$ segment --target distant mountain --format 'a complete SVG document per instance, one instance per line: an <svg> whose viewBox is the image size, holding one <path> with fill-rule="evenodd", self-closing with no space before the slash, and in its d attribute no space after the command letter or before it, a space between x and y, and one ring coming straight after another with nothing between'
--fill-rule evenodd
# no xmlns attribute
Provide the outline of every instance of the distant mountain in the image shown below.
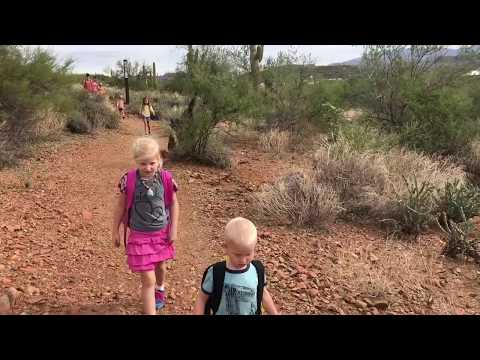
<svg viewBox="0 0 480 360"><path fill-rule="evenodd" d="M358 57L344 62L331 64L330 65L334 66L339 65L343 65L358 66L361 62L362 57ZM456 58L459 54L459 50L455 49L447 48L444 56L447 58ZM408 58L409 54L408 50L406 50L403 55L404 58ZM473 48L479 48L480 46L476 46Z"/></svg>

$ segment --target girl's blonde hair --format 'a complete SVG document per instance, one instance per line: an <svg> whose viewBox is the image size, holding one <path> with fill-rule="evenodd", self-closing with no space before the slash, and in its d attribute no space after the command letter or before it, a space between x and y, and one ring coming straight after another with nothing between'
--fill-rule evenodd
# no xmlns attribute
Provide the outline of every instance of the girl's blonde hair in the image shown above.
<svg viewBox="0 0 480 360"><path fill-rule="evenodd" d="M146 137L141 137L136 139L133 145L133 151L134 159L137 160L145 158L161 157L159 145L157 141L152 138Z"/></svg>

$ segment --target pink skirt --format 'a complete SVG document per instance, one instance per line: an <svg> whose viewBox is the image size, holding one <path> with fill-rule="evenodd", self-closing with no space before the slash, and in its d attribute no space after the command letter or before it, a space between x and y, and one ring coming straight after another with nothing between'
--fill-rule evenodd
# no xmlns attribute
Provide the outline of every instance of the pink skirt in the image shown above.
<svg viewBox="0 0 480 360"><path fill-rule="evenodd" d="M127 262L131 270L135 272L142 272L154 270L156 265L160 262L175 258L175 249L172 243L169 242L168 237L168 226L166 228L160 231L148 233L148 232L131 231L128 238L126 251L127 255Z"/></svg>

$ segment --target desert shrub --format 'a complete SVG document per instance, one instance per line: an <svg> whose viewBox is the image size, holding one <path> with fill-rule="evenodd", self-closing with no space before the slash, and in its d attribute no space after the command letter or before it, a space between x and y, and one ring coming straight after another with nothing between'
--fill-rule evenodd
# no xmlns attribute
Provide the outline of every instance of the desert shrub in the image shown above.
<svg viewBox="0 0 480 360"><path fill-rule="evenodd" d="M14 141L18 144L35 139L39 135L44 136L42 129L49 128L44 123L50 121L53 117L45 115L63 111L69 100L70 81L67 74L70 70L71 61L67 61L63 64L59 64L54 56L44 49L38 48L34 49L17 46L1 45L0 50L0 127L2 132L10 142Z"/></svg>
<svg viewBox="0 0 480 360"><path fill-rule="evenodd" d="M272 129L265 133L260 135L260 142L261 146L264 151L274 153L272 154L278 155L286 151L289 145L290 140L290 136L289 132L285 131L280 131L276 129Z"/></svg>
<svg viewBox="0 0 480 360"><path fill-rule="evenodd" d="M471 180L475 184L480 185L480 142L477 140L471 143L467 148L464 153L459 156L458 159L459 163L463 164Z"/></svg>
<svg viewBox="0 0 480 360"><path fill-rule="evenodd" d="M447 214L447 218L457 223L466 221L480 214L480 189L469 182L462 183L457 179L452 182L446 183L443 189L437 189L437 194L436 201L438 208L438 212Z"/></svg>
<svg viewBox="0 0 480 360"><path fill-rule="evenodd" d="M68 119L67 124L67 129L71 131L73 133L82 134L86 134L91 132L91 125L90 123L82 113L77 111L77 112L72 113Z"/></svg>
<svg viewBox="0 0 480 360"><path fill-rule="evenodd" d="M171 133L172 140L169 140L169 144L171 141L175 142L171 155L172 158L178 160L187 160L194 161L199 163L224 169L230 168L232 166L231 157L231 151L228 146L224 143L222 138L216 135L210 136L204 152L200 153L191 152L189 146L184 143L186 142L179 142L176 137L175 132Z"/></svg>
<svg viewBox="0 0 480 360"><path fill-rule="evenodd" d="M377 127L365 121L347 121L346 120L338 122L338 127L334 136L339 141L349 143L352 149L358 151L370 150L381 151L387 151L398 145L398 136L392 133L387 133L382 131Z"/></svg>
<svg viewBox="0 0 480 360"><path fill-rule="evenodd" d="M409 219L405 217L405 212L399 211L401 204L412 207L418 193L430 193L430 186L439 189L443 188L447 182L457 179L461 182L465 181L464 172L447 159L435 159L425 155L419 154L403 149L394 148L387 152L361 151L354 151L347 141L338 141L320 148L315 154L313 165L315 182L332 187L338 195L346 214L351 213L356 215L365 216L369 219L376 220L392 219L398 223L408 223ZM427 184L421 192L422 185L415 187L404 180L404 176L410 178L414 175L416 184ZM427 207L432 204L428 203Z"/></svg>
<svg viewBox="0 0 480 360"><path fill-rule="evenodd" d="M281 224L290 224L302 226L320 226L328 224L335 220L337 216L342 209L339 200L338 196L331 187L321 184L316 183L311 174L299 172L283 177L273 185L264 185L260 192L256 193L254 196L256 214L261 218L272 220Z"/></svg>
<svg viewBox="0 0 480 360"><path fill-rule="evenodd" d="M100 128L115 129L119 127L120 121L120 116L104 97L94 95L81 90L72 92L75 100L75 110L70 112L69 120L66 127L71 131L77 133L90 133Z"/></svg>
<svg viewBox="0 0 480 360"><path fill-rule="evenodd" d="M462 257L471 257L478 263L480 263L480 240L472 237L473 232L475 228L474 224L467 219L460 208L462 221L458 224L448 218L446 213L442 213L441 220L436 222L442 231L446 240L446 244L442 250L442 254L453 258Z"/></svg>
<svg viewBox="0 0 480 360"><path fill-rule="evenodd" d="M404 194L396 194L396 200L393 213L396 215L392 222L394 232L399 232L410 235L418 236L426 227L432 223L434 219L433 215L435 210L434 197L434 187L429 182L424 181L419 184L415 176L409 181L404 177L402 178L408 191Z"/></svg>

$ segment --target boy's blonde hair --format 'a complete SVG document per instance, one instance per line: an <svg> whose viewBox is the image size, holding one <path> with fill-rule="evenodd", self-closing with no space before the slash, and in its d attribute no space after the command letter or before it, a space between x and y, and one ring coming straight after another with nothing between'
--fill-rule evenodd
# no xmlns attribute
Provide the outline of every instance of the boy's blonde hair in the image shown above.
<svg viewBox="0 0 480 360"><path fill-rule="evenodd" d="M157 141L152 138L148 137L141 137L137 138L133 144L133 150L134 160L138 160L146 158L161 157L159 145Z"/></svg>
<svg viewBox="0 0 480 360"><path fill-rule="evenodd" d="M240 217L238 217L233 219L228 222L225 228L225 243L234 243L235 245L246 246L255 246L257 241L257 230L254 224L250 220Z"/></svg>

